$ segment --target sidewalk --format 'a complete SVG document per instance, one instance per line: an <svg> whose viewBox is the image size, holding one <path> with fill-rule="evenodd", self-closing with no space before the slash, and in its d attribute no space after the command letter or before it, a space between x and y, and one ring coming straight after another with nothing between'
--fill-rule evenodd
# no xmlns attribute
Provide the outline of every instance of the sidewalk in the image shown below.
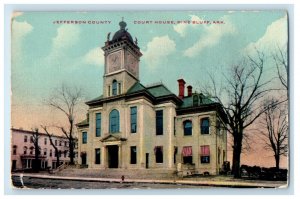
<svg viewBox="0 0 300 199"><path fill-rule="evenodd" d="M288 186L287 181L262 181L246 180L220 177L220 178L211 179L209 178L200 178L178 179L169 180L165 179L164 180L152 179L124 179L123 183L144 183L167 184L172 184L193 185L205 186L220 187L225 187L248 188L262 188L260 187L269 188L287 188ZM32 178L49 179L72 180L77 181L110 182L119 183L123 180L114 178L101 178L85 177L63 176L52 175L42 174L28 173L24 173L23 176L31 177ZM11 175L14 176L20 176L19 172Z"/></svg>

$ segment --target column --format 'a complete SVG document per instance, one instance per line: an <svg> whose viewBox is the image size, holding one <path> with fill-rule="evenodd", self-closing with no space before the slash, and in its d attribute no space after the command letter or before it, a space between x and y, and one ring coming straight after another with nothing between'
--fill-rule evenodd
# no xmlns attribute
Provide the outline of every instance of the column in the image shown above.
<svg viewBox="0 0 300 199"><path fill-rule="evenodd" d="M118 145L118 168L122 168L123 167L122 162L122 160L121 155L122 157L121 145Z"/></svg>
<svg viewBox="0 0 300 199"><path fill-rule="evenodd" d="M101 151L102 155L101 154L102 160L101 161L103 165L104 169L105 168L109 167L107 165L107 150L106 146L103 146Z"/></svg>
<svg viewBox="0 0 300 199"><path fill-rule="evenodd" d="M140 128L139 128L140 140L140 147L136 150L140 153L138 154L137 152L137 165L138 163L140 168L145 168L145 161L146 161L144 157L145 157L145 137L144 132L145 134L145 128L144 124L145 120L144 115L144 105L141 104L138 108L137 114L138 114L137 122Z"/></svg>

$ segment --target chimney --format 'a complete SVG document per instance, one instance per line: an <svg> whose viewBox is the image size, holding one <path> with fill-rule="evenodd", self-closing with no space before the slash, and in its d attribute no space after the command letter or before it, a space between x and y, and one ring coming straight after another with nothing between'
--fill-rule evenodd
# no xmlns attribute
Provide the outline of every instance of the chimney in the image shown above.
<svg viewBox="0 0 300 199"><path fill-rule="evenodd" d="M185 81L183 79L179 79L177 80L178 82L179 89L179 93L178 97L181 99L183 99L184 95L185 85Z"/></svg>
<svg viewBox="0 0 300 199"><path fill-rule="evenodd" d="M190 85L188 86L187 87L188 91L188 95L189 97L192 96L192 86Z"/></svg>

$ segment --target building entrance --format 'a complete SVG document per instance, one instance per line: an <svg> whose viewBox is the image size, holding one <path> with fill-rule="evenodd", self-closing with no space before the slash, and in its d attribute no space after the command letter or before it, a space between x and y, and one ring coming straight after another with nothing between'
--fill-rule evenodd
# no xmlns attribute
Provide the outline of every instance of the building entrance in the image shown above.
<svg viewBox="0 0 300 199"><path fill-rule="evenodd" d="M108 167L111 168L118 168L119 161L118 163L119 156L119 147L117 145L113 145L111 146L107 146L108 156Z"/></svg>

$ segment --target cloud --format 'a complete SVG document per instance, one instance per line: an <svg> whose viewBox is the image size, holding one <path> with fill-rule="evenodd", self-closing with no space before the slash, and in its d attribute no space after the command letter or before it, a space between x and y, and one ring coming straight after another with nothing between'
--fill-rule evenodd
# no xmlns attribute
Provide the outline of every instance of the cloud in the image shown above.
<svg viewBox="0 0 300 199"><path fill-rule="evenodd" d="M53 50L61 50L66 49L72 46L78 42L79 40L80 30L78 26L74 25L61 25L57 30L57 34L55 38L54 37L52 41L53 43Z"/></svg>
<svg viewBox="0 0 300 199"><path fill-rule="evenodd" d="M197 27L197 24L188 24L183 23L175 25L173 27L176 32L182 37L185 37L186 36L186 32L188 27L193 27L193 28ZM195 15L190 15L191 19L189 20L194 21L202 21L204 20L199 17Z"/></svg>
<svg viewBox="0 0 300 199"><path fill-rule="evenodd" d="M255 50L256 49L267 52L267 51L271 52L278 47L281 48L286 48L288 36L287 21L287 15L285 15L285 16L273 22L268 26L264 35L255 42L248 44L244 50L245 53L252 54Z"/></svg>
<svg viewBox="0 0 300 199"><path fill-rule="evenodd" d="M99 47L92 49L84 55L83 59L85 63L93 65L98 65L96 66L103 65L104 63L104 56L100 47Z"/></svg>
<svg viewBox="0 0 300 199"><path fill-rule="evenodd" d="M15 59L19 59L20 60L22 56L20 55L24 54L22 52L22 44L24 37L30 33L33 29L33 26L26 21L23 22L19 22L15 20L12 20L12 52L13 60L16 61Z"/></svg>
<svg viewBox="0 0 300 199"><path fill-rule="evenodd" d="M219 18L219 21L223 21L226 23L224 24L217 24L203 25L204 29L204 33L200 38L193 46L189 48L184 51L184 56L190 57L194 57L201 53L205 48L213 46L217 44L223 36L230 34L234 34L236 31L235 27L227 16L226 16Z"/></svg>
<svg viewBox="0 0 300 199"><path fill-rule="evenodd" d="M168 35L164 35L166 36L159 37L155 37L147 44L147 48L145 52L143 52L145 61L150 67L156 67L162 60L175 51L176 47L176 45L174 41L170 39Z"/></svg>
<svg viewBox="0 0 300 199"><path fill-rule="evenodd" d="M52 42L49 53L47 56L42 58L41 63L42 61L44 66L53 67L53 65L57 65L57 64L70 66L76 64L74 63L78 63L78 56L77 59L71 58L68 54L72 48L73 47L79 42L80 38L80 29L78 26L74 25L69 25L65 24L67 25L62 25L57 28L57 32L55 36L55 37L52 38Z"/></svg>

